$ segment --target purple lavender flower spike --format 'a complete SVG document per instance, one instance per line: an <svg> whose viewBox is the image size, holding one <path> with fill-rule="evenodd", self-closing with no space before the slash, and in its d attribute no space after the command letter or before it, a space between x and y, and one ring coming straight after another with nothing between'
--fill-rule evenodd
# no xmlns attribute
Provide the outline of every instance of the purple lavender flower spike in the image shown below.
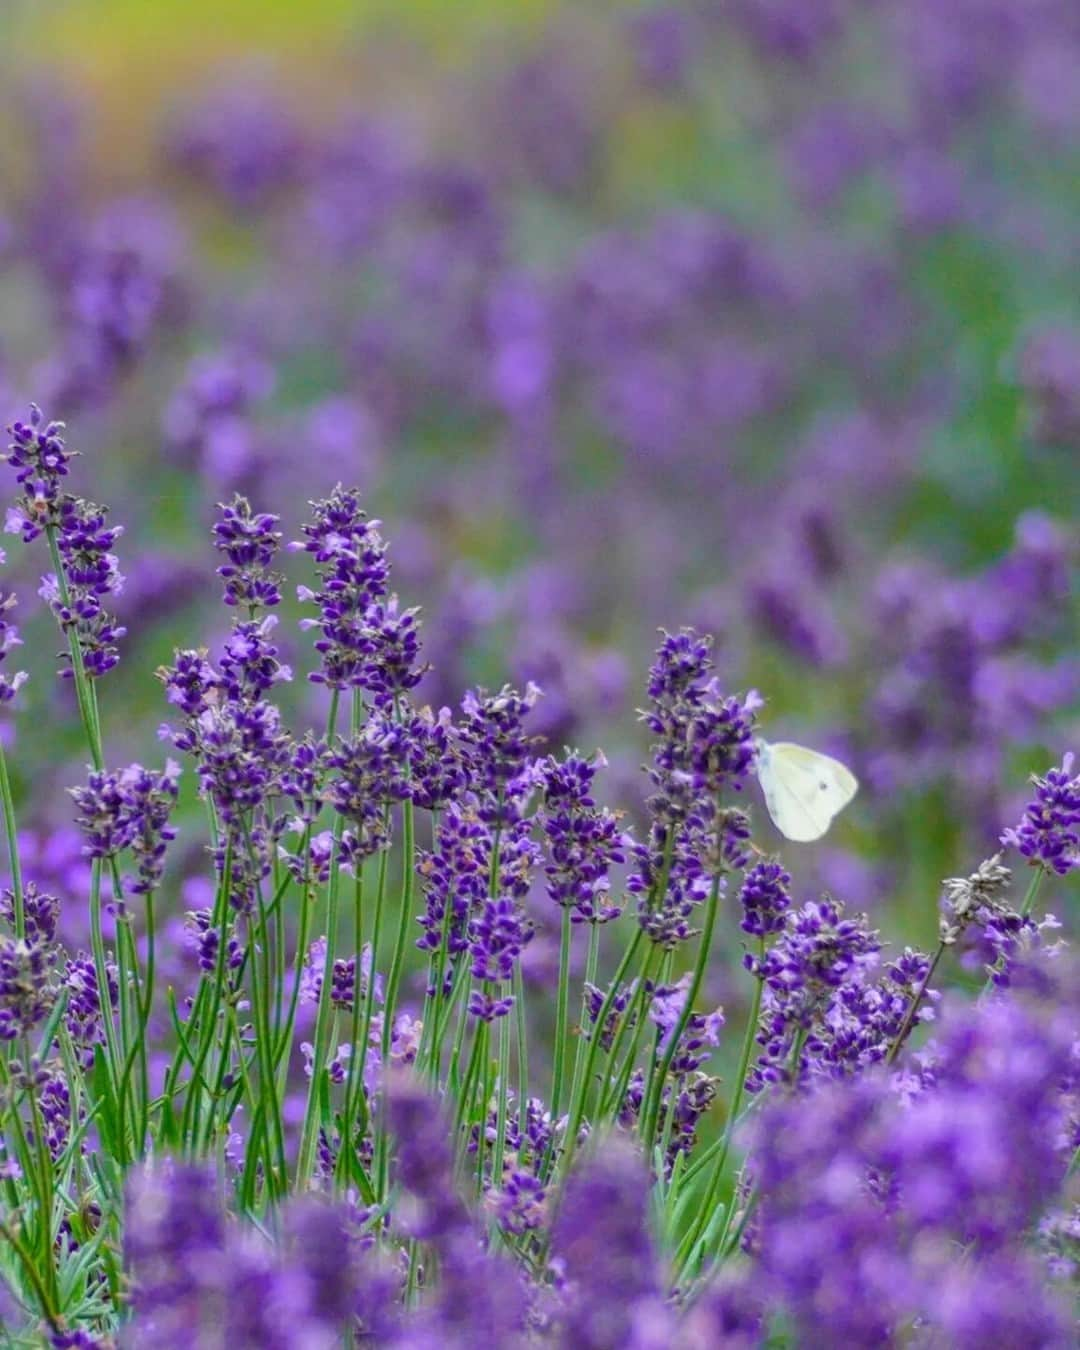
<svg viewBox="0 0 1080 1350"><path fill-rule="evenodd" d="M495 696L482 689L468 691L462 701L461 740L465 751L471 788L480 798L484 820L494 825L498 818L513 819L520 800L530 795L532 784L529 774L531 764L530 753L535 741L524 729L525 719L541 695L539 687L530 682L523 694L506 684Z"/></svg>
<svg viewBox="0 0 1080 1350"><path fill-rule="evenodd" d="M647 1332L645 1343L673 1343L675 1329L669 1312L665 1309L657 1262L649 1236L647 1203L648 1175L643 1160L629 1142L612 1135L571 1176L553 1231L553 1250L565 1264L567 1286L561 1324L563 1343L593 1350L638 1343L637 1334Z"/></svg>
<svg viewBox="0 0 1080 1350"><path fill-rule="evenodd" d="M755 713L762 700L752 691L741 700L720 695L712 674L711 641L688 628L674 635L665 632L649 675L650 706L640 714L644 723L657 738L647 773L655 790L647 803L652 820L648 841L631 845L635 866L626 885L639 899L639 921L651 940L669 948L687 939L694 932L689 923L694 910L708 895L713 875L730 866L745 866L749 825L744 813L718 804L723 793L740 791L754 762Z"/></svg>
<svg viewBox="0 0 1080 1350"><path fill-rule="evenodd" d="M120 771L90 771L86 786L69 790L79 810L77 822L85 837L84 853L91 858L114 858L129 847L138 859L138 875L129 882L129 889L135 894L145 894L157 888L162 878L166 848L177 834L168 821L178 796L179 766L170 760L162 773L154 773L135 763Z"/></svg>
<svg viewBox="0 0 1080 1350"><path fill-rule="evenodd" d="M67 1029L76 1047L80 1051L83 1067L89 1069L93 1063L95 1045L104 1044L106 1037L96 967L91 957L83 952L67 961L62 984L69 994L64 1016ZM117 1006L119 991L116 966L110 962L107 967L110 1016Z"/></svg>
<svg viewBox="0 0 1080 1350"><path fill-rule="evenodd" d="M56 994L52 984L52 969L55 963L55 954L45 943L12 938L0 938L0 1041L10 1041L26 1035L47 1016Z"/></svg>
<svg viewBox="0 0 1080 1350"><path fill-rule="evenodd" d="M26 939L30 943L47 947L56 940L60 903L57 897L40 889L36 882L31 880L24 884L23 907ZM0 893L0 913L10 924L14 925L15 907L15 892L9 888Z"/></svg>
<svg viewBox="0 0 1080 1350"><path fill-rule="evenodd" d="M443 707L437 715L425 707L410 717L407 724L410 768L410 794L415 805L430 811L443 810L466 790L468 779L460 731L454 724L450 710Z"/></svg>
<svg viewBox="0 0 1080 1350"><path fill-rule="evenodd" d="M572 907L572 922L604 923L619 916L621 907L609 901L609 870L613 864L626 862L626 838L615 813L598 807L590 794L593 777L605 761L601 755L590 761L569 753L561 763L550 757L541 765L543 800L541 819L550 859L545 867L549 896L559 905Z"/></svg>
<svg viewBox="0 0 1080 1350"><path fill-rule="evenodd" d="M20 506L9 511L5 529L10 533L20 533L27 544L37 537L48 524L57 524L62 481L68 474L70 461L78 452L68 450L64 436L65 424L58 421L46 421L40 408L32 403L27 421L16 421L8 427L11 442L2 458L16 470L16 480L24 492Z"/></svg>
<svg viewBox="0 0 1080 1350"><path fill-rule="evenodd" d="M1025 809L1023 817L1018 826L1005 830L1000 841L1007 846L1014 847L1033 865L1041 866L1063 876L1080 866L1080 777L1072 774L1074 754L1065 754L1060 768L1051 768L1043 778L1033 777L1035 796Z"/></svg>
<svg viewBox="0 0 1080 1350"><path fill-rule="evenodd" d="M498 984L510 980L522 952L534 934L533 926L511 895L496 898L486 897L469 924L468 935L473 977L481 981ZM470 1011L485 1020L506 1014L513 1005L513 998L505 997L497 999L474 990L474 997L470 1003Z"/></svg>
<svg viewBox="0 0 1080 1350"><path fill-rule="evenodd" d="M305 538L290 545L290 549L312 553L320 576L321 590L299 587L300 598L318 605L319 618L302 620L302 626L319 630L314 649L320 654L322 669L308 677L338 690L360 685L370 640L364 629L369 609L386 598L389 571L385 545L378 531L379 521L369 520L359 504L359 493L337 486L329 498L311 503L314 519L301 528Z"/></svg>
<svg viewBox="0 0 1080 1350"><path fill-rule="evenodd" d="M176 651L173 667L163 667L157 672L165 687L167 702L179 708L186 718L195 718L206 709L212 693L216 686L217 678L204 650L189 649Z"/></svg>
<svg viewBox="0 0 1080 1350"><path fill-rule="evenodd" d="M419 625L416 608L400 610L397 596L390 596L388 600L372 604L366 611L360 636L363 661L355 683L371 693L376 707L389 708L397 703L403 695L420 683L428 667L419 662Z"/></svg>
<svg viewBox="0 0 1080 1350"><path fill-rule="evenodd" d="M276 606L281 600L280 577L270 570L281 540L281 533L275 528L280 518L268 513L253 513L249 501L237 493L231 504L219 504L220 516L213 529L215 547L225 554L226 560L217 570L225 583L225 604L232 606L248 607L250 611Z"/></svg>
<svg viewBox="0 0 1080 1350"><path fill-rule="evenodd" d="M778 861L761 861L746 873L739 896L743 914L741 926L745 932L761 937L781 931L792 902L789 890L791 878Z"/></svg>
<svg viewBox="0 0 1080 1350"><path fill-rule="evenodd" d="M0 592L0 663L5 661L10 651L15 647L22 645L22 641L14 624L10 622L6 616L17 602L15 594ZM0 673L0 705L10 703L15 697L18 691L29 677L26 672L19 671L11 673ZM0 562L5 561L3 551L0 549Z"/></svg>

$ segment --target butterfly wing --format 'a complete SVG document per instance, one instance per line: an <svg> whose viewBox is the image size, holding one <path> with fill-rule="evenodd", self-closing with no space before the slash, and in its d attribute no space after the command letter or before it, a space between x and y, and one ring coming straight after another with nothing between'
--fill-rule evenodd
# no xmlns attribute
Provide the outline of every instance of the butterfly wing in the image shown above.
<svg viewBox="0 0 1080 1350"><path fill-rule="evenodd" d="M833 818L854 798L858 784L850 770L838 760L794 743L781 742L773 744L763 743L759 746L758 775L770 816L781 833L794 842L809 842L824 836Z"/></svg>

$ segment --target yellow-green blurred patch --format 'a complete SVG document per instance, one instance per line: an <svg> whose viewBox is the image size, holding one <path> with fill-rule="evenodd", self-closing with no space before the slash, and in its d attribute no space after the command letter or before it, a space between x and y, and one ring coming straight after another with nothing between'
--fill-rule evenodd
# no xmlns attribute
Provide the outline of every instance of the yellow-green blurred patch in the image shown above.
<svg viewBox="0 0 1080 1350"><path fill-rule="evenodd" d="M494 38L514 39L563 9L563 0L340 0L188 0L180 6L158 0L69 0L65 3L30 3L9 10L5 38L9 56L32 51L83 90L95 108L98 140L95 155L120 178L139 165L153 141L159 109L232 66L265 63L276 84L314 113L349 94L363 99L369 90L384 96L398 81L411 93L424 66L452 67L467 61L479 45Z"/></svg>

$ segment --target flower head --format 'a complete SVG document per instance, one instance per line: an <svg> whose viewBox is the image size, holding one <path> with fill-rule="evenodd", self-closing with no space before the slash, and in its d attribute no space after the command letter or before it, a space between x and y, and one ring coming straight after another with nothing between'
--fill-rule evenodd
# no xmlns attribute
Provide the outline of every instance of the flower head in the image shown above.
<svg viewBox="0 0 1080 1350"><path fill-rule="evenodd" d="M369 521L360 506L358 492L337 487L328 499L312 502L313 520L301 528L305 538L289 546L313 554L320 580L321 590L300 587L300 598L318 605L319 617L302 621L304 625L318 630L315 648L321 659L321 670L309 676L312 680L340 689L361 686L372 640L366 629L369 609L386 598L389 569L385 545L378 531L379 521Z"/></svg>
<svg viewBox="0 0 1080 1350"><path fill-rule="evenodd" d="M0 938L0 1041L13 1040L27 1034L46 1017L54 1001L54 991L51 979L55 956L48 946L41 942L10 938Z"/></svg>
<svg viewBox="0 0 1080 1350"><path fill-rule="evenodd" d="M791 897L788 889L792 879L778 861L763 861L756 864L745 875L739 898L743 913L741 927L745 932L759 936L780 932L784 926L785 917L791 905Z"/></svg>
<svg viewBox="0 0 1080 1350"><path fill-rule="evenodd" d="M28 419L13 422L7 429L11 439L6 454L0 456L16 470L16 480L24 491L19 507L8 516L7 532L21 533L24 541L29 542L42 532L46 525L58 523L57 505L61 490L61 482L68 474L70 461L77 452L68 450L64 436L65 424L59 421L47 421L38 405L31 404Z"/></svg>
<svg viewBox="0 0 1080 1350"><path fill-rule="evenodd" d="M251 611L280 604L280 577L270 570L281 540L281 533L275 528L280 517L264 512L254 513L247 498L237 494L231 504L219 504L220 518L213 527L214 546L225 555L226 561L216 569L225 583L225 603L232 606L247 606Z"/></svg>
<svg viewBox="0 0 1080 1350"><path fill-rule="evenodd" d="M1034 865L1040 865L1062 876L1080 866L1080 776L1073 776L1072 769L1074 755L1066 754L1059 768L1051 768L1043 778L1033 777L1035 795L1026 807L1020 824L1002 833L1001 842L1016 849Z"/></svg>

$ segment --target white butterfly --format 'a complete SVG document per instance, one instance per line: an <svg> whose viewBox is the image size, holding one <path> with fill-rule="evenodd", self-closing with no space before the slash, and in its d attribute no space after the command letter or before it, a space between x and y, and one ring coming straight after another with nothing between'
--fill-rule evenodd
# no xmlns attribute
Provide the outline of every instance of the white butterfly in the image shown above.
<svg viewBox="0 0 1080 1350"><path fill-rule="evenodd" d="M788 742L769 743L759 739L757 746L756 771L771 819L785 837L798 843L817 840L826 833L833 819L853 798L859 786L856 778L844 764L834 758L797 744Z"/></svg>

